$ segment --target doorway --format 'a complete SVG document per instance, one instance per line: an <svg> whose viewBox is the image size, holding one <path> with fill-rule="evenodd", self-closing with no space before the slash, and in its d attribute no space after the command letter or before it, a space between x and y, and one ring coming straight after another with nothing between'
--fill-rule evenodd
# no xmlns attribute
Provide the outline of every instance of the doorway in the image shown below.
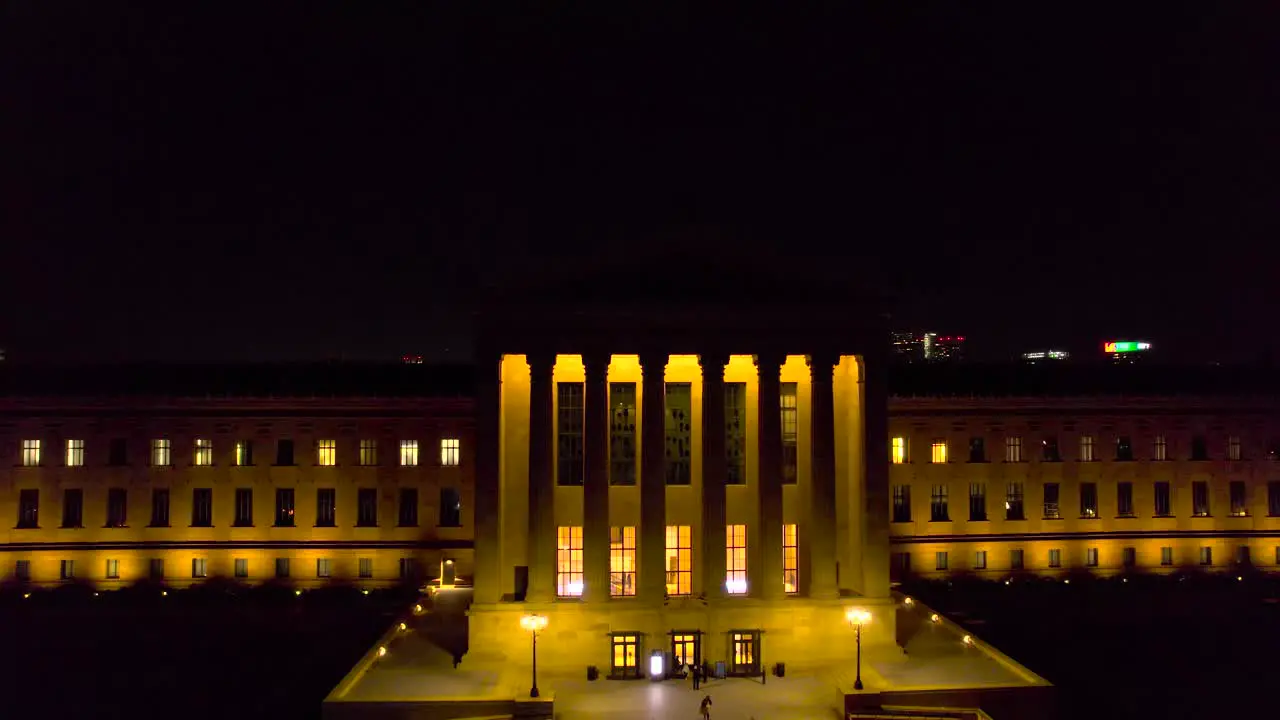
<svg viewBox="0 0 1280 720"><path fill-rule="evenodd" d="M671 648L673 668L681 668L687 665L698 665L701 661L701 631L671 631Z"/></svg>

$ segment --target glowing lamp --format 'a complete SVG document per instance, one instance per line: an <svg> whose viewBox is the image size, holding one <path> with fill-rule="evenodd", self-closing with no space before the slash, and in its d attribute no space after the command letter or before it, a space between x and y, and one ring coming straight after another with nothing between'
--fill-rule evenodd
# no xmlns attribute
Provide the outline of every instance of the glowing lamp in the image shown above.
<svg viewBox="0 0 1280 720"><path fill-rule="evenodd" d="M933 613L930 618L931 622L936 623L940 623L940 617L937 613Z"/></svg>
<svg viewBox="0 0 1280 720"><path fill-rule="evenodd" d="M419 614L423 612L423 607L419 604L415 604L414 609L415 614Z"/></svg>
<svg viewBox="0 0 1280 720"><path fill-rule="evenodd" d="M856 657L856 672L854 689L859 691L863 689L860 672L861 668L861 635L863 626L870 623L872 619L871 613L863 608L847 608L845 615L846 619L855 631Z"/></svg>
<svg viewBox="0 0 1280 720"><path fill-rule="evenodd" d="M362 594L367 596L369 594L369 590L367 589L362 589Z"/></svg>
<svg viewBox="0 0 1280 720"><path fill-rule="evenodd" d="M402 622L398 626L400 631L404 631L408 628L407 627L406 623Z"/></svg>
<svg viewBox="0 0 1280 720"><path fill-rule="evenodd" d="M914 599L908 596L904 598L904 605L908 606L908 607L912 606L914 603Z"/></svg>
<svg viewBox="0 0 1280 720"><path fill-rule="evenodd" d="M661 651L656 651L650 656L649 663L649 672L651 679L658 680L664 678L664 667L665 661L664 656Z"/></svg>
<svg viewBox="0 0 1280 720"><path fill-rule="evenodd" d="M1064 579L1064 584L1070 584L1070 579L1068 578L1069 579Z"/></svg>
<svg viewBox="0 0 1280 720"><path fill-rule="evenodd" d="M446 565L452 565L454 564L454 560L451 559L447 559L445 562Z"/></svg>
<svg viewBox="0 0 1280 720"><path fill-rule="evenodd" d="M565 593L568 596L580 596L583 594L584 584L581 580L567 583Z"/></svg>
<svg viewBox="0 0 1280 720"><path fill-rule="evenodd" d="M535 633L539 632L547 626L548 621L545 615L528 614L521 617L520 622L521 627L527 631Z"/></svg>
<svg viewBox="0 0 1280 720"><path fill-rule="evenodd" d="M1237 581L1243 581L1243 577L1241 576L1237 576Z"/></svg>
<svg viewBox="0 0 1280 720"><path fill-rule="evenodd" d="M23 596L24 599L29 599L31 595L31 593L27 592L29 593L24 593Z"/></svg>
<svg viewBox="0 0 1280 720"><path fill-rule="evenodd" d="M295 596L301 596L301 595L303 591L300 589L296 590L295 591Z"/></svg>
<svg viewBox="0 0 1280 720"><path fill-rule="evenodd" d="M868 624L872 621L872 616L870 612L860 608L849 608L845 614L846 620L852 625L859 626Z"/></svg>
<svg viewBox="0 0 1280 720"><path fill-rule="evenodd" d="M747 591L747 581L744 579L729 579L725 584L726 592L730 594L745 594Z"/></svg>
<svg viewBox="0 0 1280 720"><path fill-rule="evenodd" d="M380 646L378 649L378 657L383 657L388 653L386 646Z"/></svg>
<svg viewBox="0 0 1280 720"><path fill-rule="evenodd" d="M167 591L163 591L160 593L162 597L166 597L167 595Z"/></svg>
<svg viewBox="0 0 1280 720"><path fill-rule="evenodd" d="M972 646L974 642L971 635L967 634L963 636L962 640L965 645Z"/></svg>

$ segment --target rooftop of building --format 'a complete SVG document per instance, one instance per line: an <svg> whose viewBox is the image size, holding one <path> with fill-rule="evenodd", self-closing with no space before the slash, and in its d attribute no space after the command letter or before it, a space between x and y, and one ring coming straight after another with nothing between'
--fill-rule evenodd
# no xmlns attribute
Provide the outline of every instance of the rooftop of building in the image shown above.
<svg viewBox="0 0 1280 720"><path fill-rule="evenodd" d="M898 398L967 397L1056 397L1115 396L1119 397L1230 396L1266 397L1280 395L1280 371L1260 366L1214 366L1074 364L958 364L896 365L889 370L890 395Z"/></svg>

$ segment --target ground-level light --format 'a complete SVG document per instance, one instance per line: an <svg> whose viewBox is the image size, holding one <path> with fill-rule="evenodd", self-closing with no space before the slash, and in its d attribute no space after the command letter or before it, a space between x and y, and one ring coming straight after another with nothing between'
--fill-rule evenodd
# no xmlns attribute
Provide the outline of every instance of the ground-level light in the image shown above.
<svg viewBox="0 0 1280 720"><path fill-rule="evenodd" d="M649 675L652 680L659 680L663 679L665 672L665 659L662 651L654 651L649 658Z"/></svg>
<svg viewBox="0 0 1280 720"><path fill-rule="evenodd" d="M388 653L386 646L380 646L378 649L378 657L383 657Z"/></svg>
<svg viewBox="0 0 1280 720"><path fill-rule="evenodd" d="M962 640L964 644L972 646L974 642L971 635L967 634L963 636Z"/></svg>
<svg viewBox="0 0 1280 720"><path fill-rule="evenodd" d="M940 617L937 613L933 613L930 617L931 622L935 623L939 623L940 621Z"/></svg>

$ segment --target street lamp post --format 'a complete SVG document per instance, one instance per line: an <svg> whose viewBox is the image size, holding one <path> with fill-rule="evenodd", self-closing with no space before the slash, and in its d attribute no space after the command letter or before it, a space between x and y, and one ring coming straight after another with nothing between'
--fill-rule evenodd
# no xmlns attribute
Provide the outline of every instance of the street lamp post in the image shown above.
<svg viewBox="0 0 1280 720"><path fill-rule="evenodd" d="M522 616L520 621L521 627L530 632L532 637L532 684L530 692L530 697L535 698L539 697L539 690L537 686L537 636L540 631L545 628L548 622L546 616L533 614Z"/></svg>
<svg viewBox="0 0 1280 720"><path fill-rule="evenodd" d="M846 620L855 628L856 658L856 674L854 686L854 690L862 690L863 686L860 673L861 665L861 633L863 625L870 623L872 618L871 613L863 609L857 608L849 608L846 612Z"/></svg>

